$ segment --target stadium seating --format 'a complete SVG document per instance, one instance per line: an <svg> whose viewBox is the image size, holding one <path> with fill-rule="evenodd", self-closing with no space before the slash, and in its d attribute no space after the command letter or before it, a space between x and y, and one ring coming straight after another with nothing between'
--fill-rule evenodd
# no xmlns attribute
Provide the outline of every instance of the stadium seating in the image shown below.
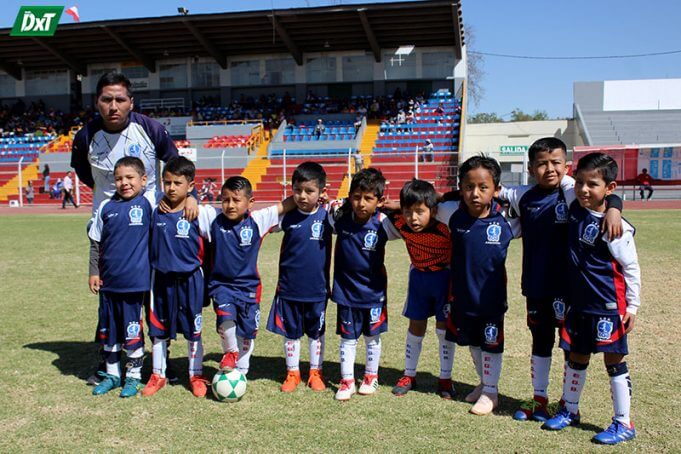
<svg viewBox="0 0 681 454"><path fill-rule="evenodd" d="M314 132L315 126L315 122L302 122L297 125L290 125L287 127L283 137L284 142L328 141L341 140L353 140L356 134L354 126L351 122L333 121L324 122L325 128L324 132L317 138Z"/></svg>
<svg viewBox="0 0 681 454"><path fill-rule="evenodd" d="M224 135L222 136L216 136L212 138L204 144L204 148L229 148L244 147L248 146L249 141L252 137L248 135L234 135L228 136Z"/></svg>

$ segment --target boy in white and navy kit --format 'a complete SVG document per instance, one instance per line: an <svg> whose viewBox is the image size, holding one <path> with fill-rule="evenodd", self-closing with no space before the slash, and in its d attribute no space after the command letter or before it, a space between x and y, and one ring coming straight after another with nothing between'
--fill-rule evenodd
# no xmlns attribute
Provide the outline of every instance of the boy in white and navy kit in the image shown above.
<svg viewBox="0 0 681 454"><path fill-rule="evenodd" d="M157 209L153 211L150 253L153 285L152 299L147 312L147 322L152 343L152 374L142 392L143 396L151 396L166 385L167 343L179 333L183 334L188 343L189 383L193 394L197 397L205 397L207 390L207 381L202 375L203 348L201 336L202 330L202 313L204 298L204 280L202 267L204 252L204 238L209 239L210 220L216 217L214 208L208 205L199 207L199 217L191 222L186 219L184 213L185 203L194 186L195 167L193 163L184 157L176 157L169 160L162 173L164 200L171 211L165 214Z"/></svg>
<svg viewBox="0 0 681 454"><path fill-rule="evenodd" d="M634 239L635 229L628 223L623 221L623 235L617 239L609 239L600 232L606 205L604 199L616 189L617 164L612 158L602 153L590 153L579 160L575 177L575 193L578 199L571 204L569 211L568 238L569 259L568 266L570 301L565 323L561 331L561 348L570 353L565 369L562 400L565 404L554 417L546 421L542 428L557 431L580 422L579 401L586 379L586 372L591 354L603 352L610 383L614 412L613 423L605 430L595 435L592 441L605 444L615 444L634 438L636 433L630 417L631 393L631 381L625 357L628 353L627 335L634 327L640 300L640 271Z"/></svg>
<svg viewBox="0 0 681 454"><path fill-rule="evenodd" d="M458 209L449 219L452 244L451 273L451 310L447 323L447 338L462 346L469 346L481 383L466 399L475 403L470 412L482 416L491 413L498 404L498 384L500 376L504 346L504 315L507 309L507 298L505 262L510 241L519 233L505 218L493 197L498 193L501 171L499 164L494 159L482 156L475 156L463 163L459 170L459 180L462 202Z"/></svg>
<svg viewBox="0 0 681 454"><path fill-rule="evenodd" d="M267 329L284 337L284 351L286 359L287 375L281 387L281 392L293 392L301 381L300 366L300 338L307 334L310 354L310 370L307 386L316 391L323 391L326 387L322 373L325 342L325 316L329 291L329 274L331 247L331 229L326 208L319 205L320 196L326 196L326 174L322 166L314 162L304 162L295 169L292 177L293 199L298 208L281 216L277 229L284 232L279 261L279 278L276 292L268 320Z"/></svg>
<svg viewBox="0 0 681 454"><path fill-rule="evenodd" d="M106 356L106 372L98 371L102 380L93 390L94 395L104 394L121 385L120 363L122 350L126 351L128 359L125 381L120 397L131 397L137 394L140 383L144 349L142 310L150 289L149 234L151 225L152 211L155 201L147 198L144 187L146 180L144 165L138 158L126 157L119 159L114 168L116 194L112 198L101 203L97 211L97 216L89 231L91 242L91 268L89 280L90 291L100 296L97 339L103 346Z"/></svg>
<svg viewBox="0 0 681 454"><path fill-rule="evenodd" d="M289 198L279 204L251 212L255 200L252 193L252 187L247 178L235 176L227 179L221 189L222 203L222 211L211 221L210 234L213 257L213 265L209 281L209 292L217 316L216 320L217 330L221 337L224 354L219 367L224 370L239 369L242 373L247 374L260 320L261 283L257 265L258 255L263 238L279 223L279 216L295 207L295 203Z"/></svg>
<svg viewBox="0 0 681 454"><path fill-rule="evenodd" d="M401 238L385 214L377 211L384 201L385 179L379 169L367 168L354 175L350 187L348 203L330 218L333 230L337 237L334 256L334 271L332 299L337 305L337 333L341 336L340 351L341 373L342 378L335 399L342 401L349 400L356 391L354 376L354 367L358 337L364 335L366 346L366 359L364 379L359 389L359 394L366 395L374 394L378 387L378 369L381 352L380 334L388 328L387 307L387 278L384 262L386 241Z"/></svg>

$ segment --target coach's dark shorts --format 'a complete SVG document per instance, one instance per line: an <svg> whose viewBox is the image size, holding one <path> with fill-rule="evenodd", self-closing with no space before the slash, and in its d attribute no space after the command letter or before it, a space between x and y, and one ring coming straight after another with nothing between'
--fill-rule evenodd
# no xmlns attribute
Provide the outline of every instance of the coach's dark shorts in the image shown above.
<svg viewBox="0 0 681 454"><path fill-rule="evenodd" d="M343 339L358 339L362 334L366 337L374 336L387 331L388 327L387 305L384 301L383 305L370 308L358 308L337 304L337 326L336 333L340 335Z"/></svg>
<svg viewBox="0 0 681 454"><path fill-rule="evenodd" d="M100 344L110 347L119 344L126 350L133 350L144 346L143 325L142 311L149 294L148 292L115 293L106 291L100 291L99 318L97 330L97 340Z"/></svg>
<svg viewBox="0 0 681 454"><path fill-rule="evenodd" d="M566 351L582 354L587 354L603 352L627 355L628 351L627 339L624 326L619 315L598 315L579 313L568 311L565 324L561 330L560 347Z"/></svg>
<svg viewBox="0 0 681 454"><path fill-rule="evenodd" d="M325 316L327 304L326 300L315 302L302 302L286 300L275 295L269 315L267 329L272 332L283 336L289 339L299 339L305 335L312 339L317 339L325 333Z"/></svg>
<svg viewBox="0 0 681 454"><path fill-rule="evenodd" d="M152 300L147 315L147 321L149 329L149 336L165 339L175 339L178 332L182 333L187 340L195 341L201 338L202 326L202 314L204 294L204 282L202 270L199 268L192 273L164 273L154 270Z"/></svg>
<svg viewBox="0 0 681 454"><path fill-rule="evenodd" d="M484 351L491 353L502 353L504 349L504 315L480 317L475 317L455 312L451 312L447 322L446 339L452 341L461 346L472 346L479 347Z"/></svg>

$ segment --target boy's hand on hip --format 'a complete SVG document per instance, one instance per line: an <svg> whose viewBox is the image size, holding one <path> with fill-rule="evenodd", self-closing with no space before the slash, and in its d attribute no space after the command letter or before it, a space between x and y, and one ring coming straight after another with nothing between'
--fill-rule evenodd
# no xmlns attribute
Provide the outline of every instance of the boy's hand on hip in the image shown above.
<svg viewBox="0 0 681 454"><path fill-rule="evenodd" d="M622 319L622 322L625 328L625 334L629 334L634 328L636 319L636 315L626 312Z"/></svg>
<svg viewBox="0 0 681 454"><path fill-rule="evenodd" d="M103 284L98 275L94 275L96 276L90 276L88 282L89 288L92 293L96 295L98 294L99 290Z"/></svg>

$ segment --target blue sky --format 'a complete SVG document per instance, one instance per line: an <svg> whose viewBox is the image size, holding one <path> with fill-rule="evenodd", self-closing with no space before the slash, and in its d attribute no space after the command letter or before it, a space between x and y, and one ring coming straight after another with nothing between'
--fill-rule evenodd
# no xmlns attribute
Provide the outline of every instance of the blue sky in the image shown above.
<svg viewBox="0 0 681 454"><path fill-rule="evenodd" d="M462 0L463 18L466 25L473 28L476 38L473 50L485 52L533 56L595 56L636 54L681 50L681 1L659 0L644 2L629 0ZM544 110L552 116L572 116L572 89L574 81L662 78L681 78L681 53L674 55L624 59L584 60L522 60L485 56L483 86L486 94L479 106L471 106L471 112L494 112L504 116L517 107L525 111ZM185 6L192 14L231 11L363 3L359 1L285 0L215 1L199 0L117 0L109 2L90 0L79 0L75 2L3 0L5 14L0 20L0 28L11 27L20 6L34 4L78 5L82 21L174 15L178 6ZM71 17L63 15L61 23L72 22Z"/></svg>

